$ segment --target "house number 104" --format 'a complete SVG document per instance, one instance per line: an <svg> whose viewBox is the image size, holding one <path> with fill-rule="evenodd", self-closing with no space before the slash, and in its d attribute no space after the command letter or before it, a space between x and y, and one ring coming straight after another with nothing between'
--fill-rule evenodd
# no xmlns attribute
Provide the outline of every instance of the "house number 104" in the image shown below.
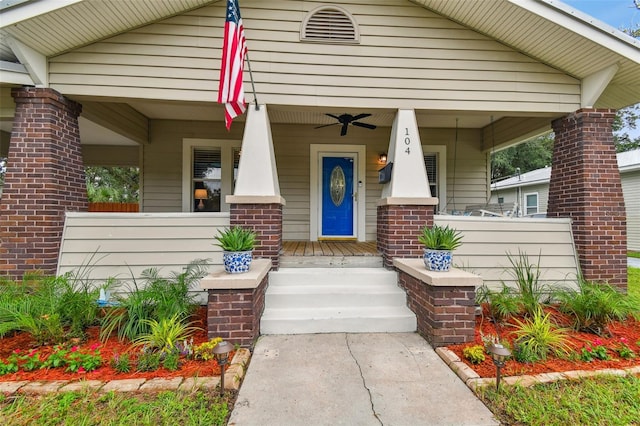
<svg viewBox="0 0 640 426"><path fill-rule="evenodd" d="M409 136L409 133L408 128L405 128L406 134L405 132L405 137L404 142L406 146L405 152L409 155L410 153L410 148L411 140Z"/></svg>

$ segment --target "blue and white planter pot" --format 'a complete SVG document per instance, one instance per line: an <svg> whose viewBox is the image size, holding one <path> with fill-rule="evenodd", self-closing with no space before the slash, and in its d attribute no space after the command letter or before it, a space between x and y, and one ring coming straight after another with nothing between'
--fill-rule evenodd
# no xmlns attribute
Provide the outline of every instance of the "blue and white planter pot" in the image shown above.
<svg viewBox="0 0 640 426"><path fill-rule="evenodd" d="M444 272L449 271L452 261L452 252L449 250L442 250L424 249L424 253L423 258L425 266L428 270L435 271L439 271Z"/></svg>
<svg viewBox="0 0 640 426"><path fill-rule="evenodd" d="M223 251L223 261L226 272L231 274L240 273L244 273L249 271L251 260L252 262L252 251L245 251L235 252Z"/></svg>

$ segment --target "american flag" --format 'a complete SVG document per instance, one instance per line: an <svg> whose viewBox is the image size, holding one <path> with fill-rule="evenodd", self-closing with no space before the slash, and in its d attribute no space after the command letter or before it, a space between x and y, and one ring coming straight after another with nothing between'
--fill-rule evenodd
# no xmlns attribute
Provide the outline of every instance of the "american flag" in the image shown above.
<svg viewBox="0 0 640 426"><path fill-rule="evenodd" d="M243 113L246 109L243 85L243 80L244 60L246 52L246 42L242 20L239 9L238 0L228 0L227 5L226 20L224 30L224 41L220 74L218 98L218 103L225 103L225 122L227 130L230 130L231 125L233 118Z"/></svg>

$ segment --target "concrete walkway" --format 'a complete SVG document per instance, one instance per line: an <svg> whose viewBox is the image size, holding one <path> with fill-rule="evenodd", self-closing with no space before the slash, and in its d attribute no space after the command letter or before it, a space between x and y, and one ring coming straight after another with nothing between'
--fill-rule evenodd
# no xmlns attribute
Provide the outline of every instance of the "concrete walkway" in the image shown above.
<svg viewBox="0 0 640 426"><path fill-rule="evenodd" d="M630 267L636 268L640 268L640 259L638 258L634 258L628 257L627 259L629 268Z"/></svg>
<svg viewBox="0 0 640 426"><path fill-rule="evenodd" d="M423 338L414 333L349 334L332 334L280 335L262 336L257 343L228 425L246 426L347 425L498 425L492 414L438 356Z"/></svg>

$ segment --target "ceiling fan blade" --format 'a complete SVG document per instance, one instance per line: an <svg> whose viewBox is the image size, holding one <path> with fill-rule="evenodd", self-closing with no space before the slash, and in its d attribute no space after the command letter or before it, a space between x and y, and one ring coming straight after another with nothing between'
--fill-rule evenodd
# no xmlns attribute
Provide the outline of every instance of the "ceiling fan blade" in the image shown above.
<svg viewBox="0 0 640 426"><path fill-rule="evenodd" d="M355 126L361 127L369 129L375 129L376 127L376 126L371 124L365 123L355 122L350 123Z"/></svg>
<svg viewBox="0 0 640 426"><path fill-rule="evenodd" d="M341 132L341 136L345 136L347 132L348 124L350 123L346 122L345 122L342 127Z"/></svg>
<svg viewBox="0 0 640 426"><path fill-rule="evenodd" d="M352 120L360 120L360 119L368 117L372 115L373 114L364 113L362 114L360 114L352 118Z"/></svg>
<svg viewBox="0 0 640 426"><path fill-rule="evenodd" d="M339 121L341 121L341 118L340 117L329 113L326 113L324 114L335 119Z"/></svg>
<svg viewBox="0 0 640 426"><path fill-rule="evenodd" d="M323 128L324 127L333 126L341 123L330 123L332 124L321 125L314 128L315 129Z"/></svg>

